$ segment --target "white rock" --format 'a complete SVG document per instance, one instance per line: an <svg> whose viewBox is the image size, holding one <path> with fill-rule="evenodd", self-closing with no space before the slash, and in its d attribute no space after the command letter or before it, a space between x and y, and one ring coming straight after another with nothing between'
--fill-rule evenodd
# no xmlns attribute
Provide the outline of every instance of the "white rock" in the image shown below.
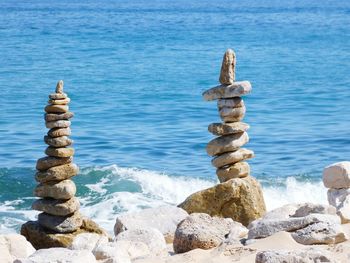
<svg viewBox="0 0 350 263"><path fill-rule="evenodd" d="M118 216L114 228L115 236L122 232L129 229L136 228L146 228L151 227L157 229L161 232L168 243L171 243L173 240L176 228L179 223L188 216L188 213L184 210L175 206L161 206L161 207L145 209L141 211L132 213L126 213Z"/></svg>
<svg viewBox="0 0 350 263"><path fill-rule="evenodd" d="M25 258L29 256L35 252L35 250L33 246L28 242L24 236L17 234L9 234L5 235L0 235L0 262L3 263L10 262L12 263L14 259L19 258Z"/></svg>
<svg viewBox="0 0 350 263"><path fill-rule="evenodd" d="M93 252L97 260L103 260L113 258L120 261L121 259L130 260L151 255L151 253L148 247L145 243L141 242L125 241L118 241L116 242L112 242L101 244L94 249Z"/></svg>
<svg viewBox="0 0 350 263"><path fill-rule="evenodd" d="M100 246L98 245L108 243L108 237L104 235L100 235L95 233L83 233L76 236L73 241L69 248L69 249L76 250L86 250L93 251L95 247Z"/></svg>
<svg viewBox="0 0 350 263"><path fill-rule="evenodd" d="M337 213L341 218L343 224L348 223L350 222L350 189L329 189L327 195L329 204L335 207L337 211Z"/></svg>
<svg viewBox="0 0 350 263"><path fill-rule="evenodd" d="M257 253L255 262L258 263L319 263L324 262L335 263L339 263L333 260L331 255L328 251L314 248L311 248L306 250L296 250L292 251L280 250L272 250L262 251Z"/></svg>
<svg viewBox="0 0 350 263"><path fill-rule="evenodd" d="M72 250L65 248L50 248L48 249L42 249L38 250L27 259L18 259L13 262L16 263L53 263L96 263L96 260L94 256L90 251L86 250Z"/></svg>
<svg viewBox="0 0 350 263"><path fill-rule="evenodd" d="M270 220L271 219L287 219L294 214L295 214L296 210L301 207L302 204L288 204L283 206L282 206L267 212L263 217L262 219Z"/></svg>
<svg viewBox="0 0 350 263"><path fill-rule="evenodd" d="M318 223L312 224L302 229L297 230L296 232L292 233L292 236L296 242L300 243L304 245L328 244L334 244L346 241L347 238L340 224L336 224L328 222L320 222Z"/></svg>
<svg viewBox="0 0 350 263"><path fill-rule="evenodd" d="M332 224L340 224L340 219L337 215L319 214L311 214L304 217L293 217L285 219L259 219L252 222L248 227L249 230L248 235L248 239L264 238L269 236L280 231L285 231L289 232L298 230L306 227L311 224L321 222L328 222Z"/></svg>
<svg viewBox="0 0 350 263"><path fill-rule="evenodd" d="M330 188L338 189L345 188L350 188L350 162L348 161L343 161L345 162L341 162L335 163L326 167L325 168L323 172L323 182L325 186L325 187Z"/></svg>
<svg viewBox="0 0 350 263"><path fill-rule="evenodd" d="M122 263L130 263L131 261L127 251L118 249L116 243L114 242L108 242L110 243L105 243L98 246L93 250L93 253L97 261L98 260L103 260L103 262Z"/></svg>
<svg viewBox="0 0 350 263"><path fill-rule="evenodd" d="M127 230L122 232L117 235L115 240L118 242L120 241L124 241L141 242L146 244L152 254L159 254L163 253L164 249L166 249L166 242L162 233L158 230L154 228L148 227L150 228L135 228Z"/></svg>

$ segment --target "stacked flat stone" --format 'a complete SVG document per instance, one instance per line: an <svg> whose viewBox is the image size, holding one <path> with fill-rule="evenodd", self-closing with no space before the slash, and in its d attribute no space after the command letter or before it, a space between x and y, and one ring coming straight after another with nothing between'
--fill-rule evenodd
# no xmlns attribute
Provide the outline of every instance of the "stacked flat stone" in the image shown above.
<svg viewBox="0 0 350 263"><path fill-rule="evenodd" d="M340 217L343 224L350 223L350 162L348 161L341 162L335 163L326 167L323 172L323 182L326 188L329 188L327 193L328 199L329 204L335 207L337 211L337 213Z"/></svg>
<svg viewBox="0 0 350 263"><path fill-rule="evenodd" d="M78 174L79 169L77 165L73 163L74 150L71 146L73 142L69 137L71 134L70 126L73 115L68 106L70 99L63 91L63 81L59 81L56 87L55 93L49 95L49 99L48 104L45 108L45 120L46 126L49 130L47 134L43 139L48 146L45 152L46 156L38 160L36 165L37 171L35 178L39 184L34 191L34 195L41 198L37 200L32 204L32 208L43 212L38 215L38 223L43 227L51 231L58 233L68 233L73 232L80 228L83 222L82 217L79 212L80 205L78 200L75 196L76 191L76 187L71 178Z"/></svg>
<svg viewBox="0 0 350 263"><path fill-rule="evenodd" d="M254 152L250 150L241 147L246 144L249 140L247 132L249 125L245 123L241 122L245 115L246 110L243 99L241 97L251 92L252 87L249 81L235 81L236 56L232 49L228 49L225 53L223 59L220 76L219 80L221 84L204 92L203 96L206 101L217 100L218 110L223 123L211 123L208 128L209 132L219 137L210 141L206 148L208 155L213 156L212 163L217 169L216 173L221 183L229 180L233 178L242 178L250 175L250 167L246 160L250 158L254 157Z"/></svg>

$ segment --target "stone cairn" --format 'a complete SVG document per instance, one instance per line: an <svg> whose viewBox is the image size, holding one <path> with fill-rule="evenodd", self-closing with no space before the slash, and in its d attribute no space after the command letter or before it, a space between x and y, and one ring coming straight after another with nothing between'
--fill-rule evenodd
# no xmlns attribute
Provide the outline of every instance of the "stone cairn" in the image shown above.
<svg viewBox="0 0 350 263"><path fill-rule="evenodd" d="M22 225L21 232L36 249L52 247L68 247L71 243L76 235L84 232L88 232L107 235L96 223L89 219L82 216L79 212L80 205L79 200L75 197L76 191L75 183L70 179L79 173L79 167L73 163L74 150L71 146L73 142L69 137L71 135L70 120L74 114L70 112L68 106L70 99L63 91L63 81L58 81L55 93L49 95L49 99L48 104L45 108L45 120L46 126L49 130L43 141L48 145L45 151L46 156L38 160L36 166L37 172L34 179L39 183L34 190L34 195L39 198L32 205L32 209L43 212L38 215L38 221L30 221Z"/></svg>
<svg viewBox="0 0 350 263"><path fill-rule="evenodd" d="M209 156L213 156L212 165L217 168L216 173L221 183L229 180L233 178L242 178L250 175L250 166L245 160L254 157L254 152L250 150L241 147L246 144L249 140L247 132L249 125L245 123L241 122L245 115L246 110L242 96L250 93L252 88L249 81L235 81L236 56L233 50L229 49L225 52L223 59L219 81L222 85L209 89L202 94L206 101L217 100L218 110L223 123L211 123L208 128L209 132L219 137L214 139L209 142L206 149Z"/></svg>
<svg viewBox="0 0 350 263"><path fill-rule="evenodd" d="M76 231L82 224L82 218L78 211L80 206L78 199L75 197L76 187L74 183L70 178L78 174L79 169L77 165L73 163L74 149L69 146L74 142L69 137L71 134L70 126L73 115L68 106L70 99L63 91L63 81L59 81L56 87L56 92L49 95L49 104L45 108L45 117L46 127L50 129L44 139L45 142L48 146L45 151L47 156L38 160L36 167L38 171L34 177L39 184L34 191L35 196L42 198L37 200L31 205L34 210L42 211L38 217L38 221L41 226L59 233L66 233Z"/></svg>

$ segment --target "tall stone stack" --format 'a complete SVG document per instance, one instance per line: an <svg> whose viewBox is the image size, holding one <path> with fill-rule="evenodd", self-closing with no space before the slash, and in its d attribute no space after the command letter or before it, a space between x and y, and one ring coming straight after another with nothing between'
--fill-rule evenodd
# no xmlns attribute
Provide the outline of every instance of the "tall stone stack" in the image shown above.
<svg viewBox="0 0 350 263"><path fill-rule="evenodd" d="M56 88L55 93L50 94L48 104L45 108L45 122L46 126L49 130L43 141L48 145L45 151L46 156L37 161L35 179L39 183L34 190L34 195L39 198L32 205L32 209L42 212L38 216L38 221L30 221L22 225L21 232L37 249L42 248L59 246L64 247L68 246L76 234L83 232L92 232L106 234L94 222L82 216L79 212L80 205L79 200L75 197L76 191L76 184L70 179L79 173L79 167L73 163L74 150L71 146L73 142L69 137L71 134L71 119L74 114L69 111L69 107L70 99L63 90L63 81L58 81Z"/></svg>
<svg viewBox="0 0 350 263"><path fill-rule="evenodd" d="M241 122L244 117L246 111L244 103L241 97L251 92L251 85L249 81L235 81L235 72L236 60L235 53L230 49L226 51L223 59L219 81L221 85L208 90L203 93L204 99L208 101L218 100L218 108L222 123L214 123L209 125L208 130L218 137L209 142L206 149L208 154L213 157L212 164L217 168L216 173L219 179L220 183L210 188L202 190L191 195L183 202L178 205L189 213L204 213L214 216L226 218L230 218L241 223L246 226L254 220L263 216L266 212L266 208L260 183L252 176L250 176L250 168L246 160L254 156L253 151L241 147L247 143L249 139L247 132L249 125L245 123Z"/></svg>
<svg viewBox="0 0 350 263"><path fill-rule="evenodd" d="M245 160L254 157L254 152L244 148L240 148L248 142L249 138L247 132L249 125L245 123L241 122L245 115L246 110L244 102L241 97L251 92L252 87L249 81L241 81L235 82L235 78L236 56L232 49L228 49L225 53L223 59L219 81L221 85L208 90L203 93L204 99L208 101L217 100L219 114L223 122L210 124L208 128L209 132L219 137L210 141L207 146L207 153L211 156L213 156L212 163L217 169L216 172L220 182L224 182L233 178L242 178L250 175L250 166Z"/></svg>

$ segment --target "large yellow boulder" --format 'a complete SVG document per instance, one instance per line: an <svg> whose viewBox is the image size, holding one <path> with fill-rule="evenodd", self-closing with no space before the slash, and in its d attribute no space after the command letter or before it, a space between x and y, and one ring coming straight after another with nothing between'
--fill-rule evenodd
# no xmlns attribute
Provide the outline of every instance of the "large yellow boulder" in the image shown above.
<svg viewBox="0 0 350 263"><path fill-rule="evenodd" d="M239 222L246 226L251 222L263 216L266 212L266 208L261 187L258 181L254 178L250 176L243 178L235 178L207 189L195 193L190 196L182 203L179 206L190 214L193 213L205 213L214 216L226 218L231 218L235 221Z"/></svg>

